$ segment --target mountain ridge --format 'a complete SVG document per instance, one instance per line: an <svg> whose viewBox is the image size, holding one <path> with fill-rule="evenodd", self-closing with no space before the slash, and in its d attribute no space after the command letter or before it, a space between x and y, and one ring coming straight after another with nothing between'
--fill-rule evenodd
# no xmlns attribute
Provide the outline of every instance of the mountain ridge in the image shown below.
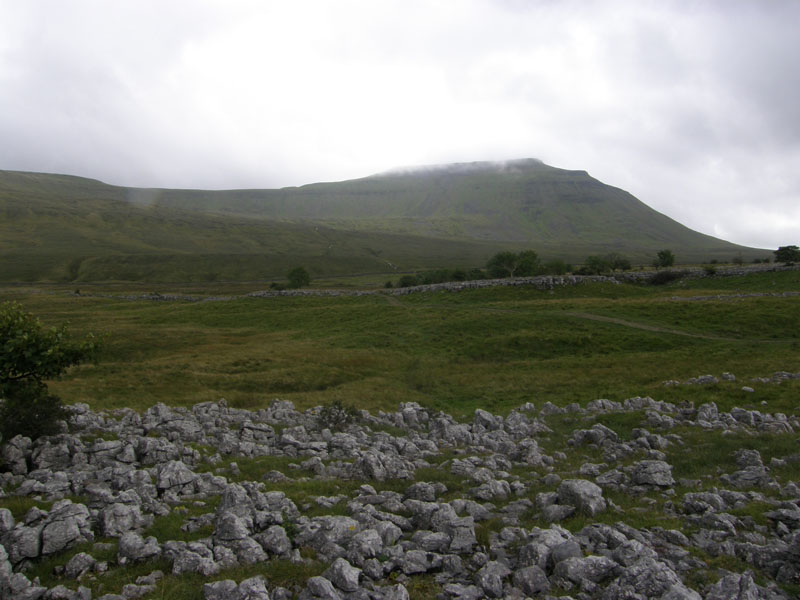
<svg viewBox="0 0 800 600"><path fill-rule="evenodd" d="M75 281L105 279L163 280L170 277L213 279L280 277L291 264L308 264L315 275L355 272L383 272L426 268L482 266L490 255L504 249L535 249L543 256L579 262L588 255L617 252L636 262L648 262L659 248L671 248L681 261L731 260L738 252L760 257L768 251L743 247L694 231L661 214L623 190L603 183L583 171L557 169L534 158L497 162L482 161L394 169L357 179L275 189L204 190L124 187L82 177L19 171L0 171L0 280L56 280ZM183 264L178 272L158 265Z"/></svg>

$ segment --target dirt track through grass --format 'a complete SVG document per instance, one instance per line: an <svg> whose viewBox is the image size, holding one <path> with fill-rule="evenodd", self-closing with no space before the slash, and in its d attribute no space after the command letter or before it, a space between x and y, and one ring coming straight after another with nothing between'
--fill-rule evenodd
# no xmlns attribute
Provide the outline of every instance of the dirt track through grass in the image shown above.
<svg viewBox="0 0 800 600"><path fill-rule="evenodd" d="M747 341L752 342L752 339L744 340L734 338L692 333L680 330L662 327L611 317L604 316L583 312L568 311L562 314L579 318L611 323L633 328L649 331L665 333L689 337L719 341Z"/></svg>

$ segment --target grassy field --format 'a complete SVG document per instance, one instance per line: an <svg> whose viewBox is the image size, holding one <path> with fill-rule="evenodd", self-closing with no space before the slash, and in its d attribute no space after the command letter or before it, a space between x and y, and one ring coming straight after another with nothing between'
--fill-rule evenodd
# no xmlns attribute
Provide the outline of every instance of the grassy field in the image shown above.
<svg viewBox="0 0 800 600"><path fill-rule="evenodd" d="M400 402L410 401L465 417L479 407L502 414L525 402L565 404L603 398L616 400L645 395L670 402L715 400L722 410L734 405L757 407L766 401L772 410L796 411L797 384L755 385L755 394L740 390L751 378L800 369L800 296L736 296L741 293L800 291L800 271L679 282L666 286L592 284L546 292L525 288L497 288L458 293L435 293L400 296L243 298L208 302L127 300L122 289L101 290L95 286L76 297L72 288L1 288L0 300L16 300L49 324L68 322L75 336L91 331L106 336L100 362L73 368L62 380L51 383L51 389L68 403L86 402L96 409L128 406L141 410L159 402L181 406L225 397L233 406L258 408L277 398L292 400L301 409L337 400L371 410L395 410ZM734 373L739 381L707 386L664 387L663 381L726 372ZM220 294L221 286L206 288L208 294ZM203 287L196 286L182 292L203 293Z"/></svg>
<svg viewBox="0 0 800 600"><path fill-rule="evenodd" d="M181 406L225 397L231 405L254 409L268 405L275 398L291 399L300 409L337 400L372 411L395 410L400 402L412 401L468 419L477 407L503 414L525 402L565 405L604 397L617 401L644 395L672 402L716 402L721 412L739 407L792 414L800 412L800 381L752 382L778 371L800 372L800 270L681 281L665 286L588 284L545 292L527 288L497 288L458 293L432 293L401 296L243 298L208 302L129 300L122 296L147 290L92 286L77 296L71 287L0 287L0 300L16 300L50 324L68 323L76 337L91 331L106 336L100 363L76 367L50 388L67 402L88 402L95 410L127 406L142 410L158 402ZM736 449L758 448L765 462L796 453L797 435L712 431L681 425L672 430L683 440L664 449L674 470L676 496L719 485L718 473L734 471ZM644 410L588 415L569 413L545 418L552 432L536 438L545 453L566 452L558 467L561 476L575 476L580 465L598 460L597 448L568 446L571 433L600 421L628 441L646 417ZM237 458L240 473L230 480L255 480L271 468L289 472L290 480L272 485L301 507L319 495L352 494L362 482L307 478L308 472L287 468L293 457ZM663 514L671 497L658 492L642 496L607 490L604 495L625 511L625 523L638 528L675 528L690 536L693 531L682 518ZM300 566L278 559L257 565L226 570L219 578L241 579L260 573L273 585L293 586L323 571L327 565L313 560ZM203 579L194 575L166 576L149 598L198 599ZM206 512L216 506L213 498L208 506L189 507L160 517L144 532L161 540L187 538L180 528L187 511ZM741 572L751 567L737 559L699 554L706 567L693 572L688 581L694 586L716 582L725 569ZM166 561L111 568L99 581L105 591L120 591L125 583L158 567L169 573L170 565ZM416 471L417 480L445 483L448 499L462 497L473 483L435 465ZM35 562L29 574L52 586L63 581L52 572L67 559L62 554ZM513 474L533 483L525 496L533 502L538 492L556 490L541 483L542 469L515 464ZM732 372L738 379L710 385L663 386L665 380ZM430 576L412 578L407 584L412 600L431 599L440 589ZM591 522L616 523L621 514L610 510L592 520L580 513L560 523L575 533ZM167 290L209 296L247 293L248 287L214 285ZM19 520L31 506L50 507L34 498L9 496L1 501ZM800 463L791 461L770 471L782 485L800 479ZM765 503L752 503L733 512L765 525ZM493 518L475 527L479 542L485 545L503 523ZM379 490L404 491L408 481L373 482ZM523 527L548 526L531 511L522 516ZM701 480L701 488L682 487L681 480ZM789 595L800 593L797 585L785 584ZM307 515L332 513L312 506ZM99 554L95 557L112 561L116 553ZM70 549L69 554L90 549L88 545ZM198 471L215 469L211 463L197 467ZM621 461L629 466L639 455ZM210 535L210 526L195 535Z"/></svg>

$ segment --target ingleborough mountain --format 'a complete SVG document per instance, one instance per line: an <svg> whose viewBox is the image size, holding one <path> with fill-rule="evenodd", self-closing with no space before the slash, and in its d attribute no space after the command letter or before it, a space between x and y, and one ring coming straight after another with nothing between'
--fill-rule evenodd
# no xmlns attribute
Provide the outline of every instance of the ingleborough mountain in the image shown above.
<svg viewBox="0 0 800 600"><path fill-rule="evenodd" d="M157 282L258 281L283 276L290 267L303 264L316 276L482 266L496 251L534 249L545 259L558 258L577 263L590 254L619 253L634 262L648 263L658 249L669 248L684 262L727 261L740 253L746 257L768 256L768 251L742 247L692 230L652 209L627 192L598 181L585 172L554 168L532 158L501 163L477 162L394 170L354 180L277 189L219 191L125 188L79 177L0 170L0 281L150 281Z"/></svg>

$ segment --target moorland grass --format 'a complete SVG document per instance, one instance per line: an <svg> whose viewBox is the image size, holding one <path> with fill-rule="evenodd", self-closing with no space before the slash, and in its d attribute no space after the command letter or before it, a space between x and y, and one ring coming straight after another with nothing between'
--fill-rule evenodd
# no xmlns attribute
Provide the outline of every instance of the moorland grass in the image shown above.
<svg viewBox="0 0 800 600"><path fill-rule="evenodd" d="M491 288L458 293L439 292L401 296L240 298L217 302L133 301L117 297L75 296L70 288L3 288L0 299L15 299L51 325L67 321L76 336L91 331L105 335L105 348L98 364L78 366L50 387L68 403L85 401L97 410L128 406L140 411L158 402L184 406L225 397L232 405L257 409L277 398L290 399L301 409L338 400L368 410L395 410L400 402L413 401L466 418L478 407L502 414L526 402L565 404L603 398L620 401L628 397L649 395L658 400L703 402L716 401L724 411L735 404L755 407L766 401L771 411L794 411L797 383L757 384L752 395L740 390L746 381L781 370L797 372L800 355L800 297L754 297L709 299L701 302L674 301L675 288L601 284L542 291L529 288ZM663 381L726 372L735 373L740 381L709 386L663 386ZM791 271L756 277L765 285L792 288L798 274ZM620 322L597 321L581 315L604 315Z"/></svg>

